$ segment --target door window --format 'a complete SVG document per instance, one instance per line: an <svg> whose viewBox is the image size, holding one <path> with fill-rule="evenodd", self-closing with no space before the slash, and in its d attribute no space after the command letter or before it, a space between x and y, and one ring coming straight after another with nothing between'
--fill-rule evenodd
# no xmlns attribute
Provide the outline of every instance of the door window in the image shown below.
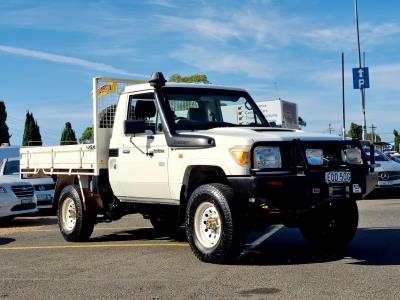
<svg viewBox="0 0 400 300"><path fill-rule="evenodd" d="M144 120L146 124L146 130L149 130L153 132L153 134L162 130L155 104L154 95L152 92L147 94L133 95L129 97L129 102L127 114L127 120Z"/></svg>

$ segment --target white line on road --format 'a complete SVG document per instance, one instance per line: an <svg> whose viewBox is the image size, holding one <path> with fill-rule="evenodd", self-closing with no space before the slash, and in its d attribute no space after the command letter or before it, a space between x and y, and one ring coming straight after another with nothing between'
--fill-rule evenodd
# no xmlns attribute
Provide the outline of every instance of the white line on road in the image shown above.
<svg viewBox="0 0 400 300"><path fill-rule="evenodd" d="M283 225L271 225L264 233L264 234L251 243L246 246L245 252L248 252L253 250L256 248L284 227Z"/></svg>

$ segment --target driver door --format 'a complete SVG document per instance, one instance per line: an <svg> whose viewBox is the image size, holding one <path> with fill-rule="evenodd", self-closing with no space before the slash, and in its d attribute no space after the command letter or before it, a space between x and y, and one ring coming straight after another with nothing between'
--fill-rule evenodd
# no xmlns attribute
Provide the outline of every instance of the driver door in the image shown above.
<svg viewBox="0 0 400 300"><path fill-rule="evenodd" d="M118 197L122 200L136 202L163 203L170 202L171 197L168 178L168 159L169 151L164 134L158 121L156 108L153 94L147 94L145 95L131 95L129 99L126 119L137 120L145 120L146 124L146 132L133 135L123 135L117 159L117 164L116 168L110 168L111 178L117 178L118 182Z"/></svg>

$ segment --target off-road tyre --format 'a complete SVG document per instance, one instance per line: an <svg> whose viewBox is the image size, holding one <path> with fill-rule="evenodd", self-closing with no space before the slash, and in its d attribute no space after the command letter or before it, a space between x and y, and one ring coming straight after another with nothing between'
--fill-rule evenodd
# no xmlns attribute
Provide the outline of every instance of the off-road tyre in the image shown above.
<svg viewBox="0 0 400 300"><path fill-rule="evenodd" d="M213 263L223 263L232 262L238 257L242 250L245 242L246 232L245 228L242 222L241 214L234 204L235 195L231 187L218 183L200 185L191 195L188 202L185 218L186 235L191 248L197 258L204 262ZM200 231L201 224L207 224L207 221L199 222L208 217L207 212L213 211L212 216L218 215L220 222L220 230L216 228ZM216 232L220 232L218 239L206 245L208 233ZM201 231L206 237L202 237ZM215 221L215 217L210 220ZM201 216L205 217L202 220Z"/></svg>
<svg viewBox="0 0 400 300"><path fill-rule="evenodd" d="M73 185L69 185L62 190L59 201L57 212L59 228L65 240L71 242L80 242L87 241L90 237L93 231L96 220L96 214L91 212L85 211L83 207L83 203L81 195L79 186ZM67 224L66 212L67 206L70 208L75 208L76 217L75 218L75 224L73 227L71 223ZM72 213L72 218L73 220L74 209L70 209L70 216Z"/></svg>
<svg viewBox="0 0 400 300"><path fill-rule="evenodd" d="M335 252L343 249L346 244L352 240L357 230L358 224L358 209L356 201L348 199L344 199L322 205L314 208L304 215L301 223L299 227L301 232L306 240L314 247L325 252Z"/></svg>

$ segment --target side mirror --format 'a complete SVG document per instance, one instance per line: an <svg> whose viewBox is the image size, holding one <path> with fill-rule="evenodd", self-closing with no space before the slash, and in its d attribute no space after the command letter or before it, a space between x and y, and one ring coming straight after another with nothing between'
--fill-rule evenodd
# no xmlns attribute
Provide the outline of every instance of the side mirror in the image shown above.
<svg viewBox="0 0 400 300"><path fill-rule="evenodd" d="M144 133L146 129L146 127L145 120L125 120L124 125L124 131L125 135L129 135L133 134Z"/></svg>

